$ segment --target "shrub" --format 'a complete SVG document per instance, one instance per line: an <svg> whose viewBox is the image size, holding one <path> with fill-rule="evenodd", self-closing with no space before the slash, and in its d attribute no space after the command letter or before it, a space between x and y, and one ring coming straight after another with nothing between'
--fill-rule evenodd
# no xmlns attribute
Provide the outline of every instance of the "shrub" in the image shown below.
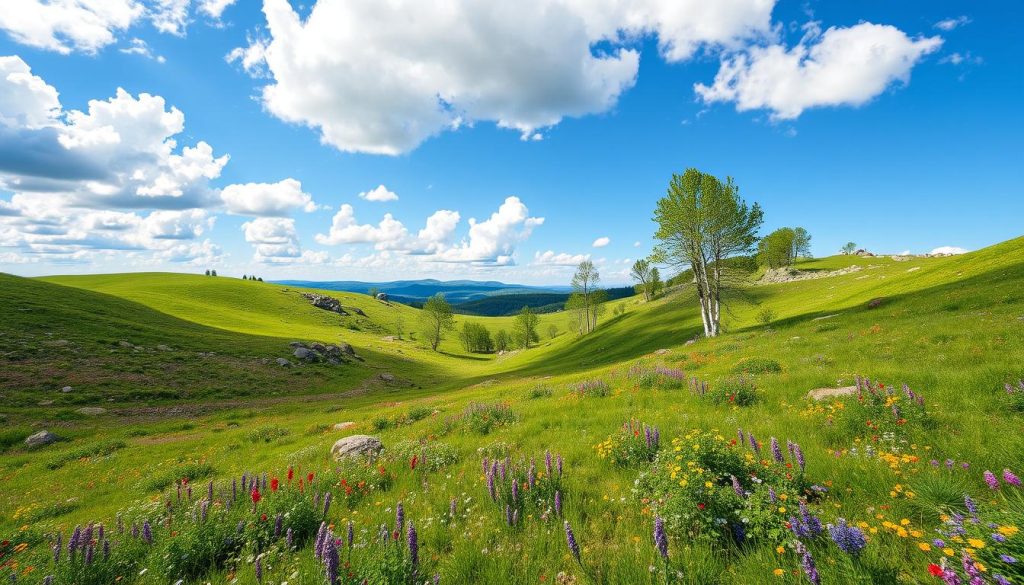
<svg viewBox="0 0 1024 585"><path fill-rule="evenodd" d="M109 456L115 452L126 447L126 442L117 440L98 444L70 451L50 461L47 465L47 469L54 470L59 469L68 463L85 458Z"/></svg>
<svg viewBox="0 0 1024 585"><path fill-rule="evenodd" d="M748 406L757 401L756 387L752 380L744 376L738 376L723 380L709 387L703 395L714 404L730 404L740 406Z"/></svg>
<svg viewBox="0 0 1024 585"><path fill-rule="evenodd" d="M387 469L385 465L363 459L346 459L335 469L339 479L338 484L342 490L339 496L346 505L351 509L372 493L388 491L394 483L394 474Z"/></svg>
<svg viewBox="0 0 1024 585"><path fill-rule="evenodd" d="M603 379L594 379L579 382L570 386L571 391L580 397L606 397L612 394L611 388Z"/></svg>
<svg viewBox="0 0 1024 585"><path fill-rule="evenodd" d="M449 444L437 441L424 441L408 440L399 442L386 450L385 457L388 461L392 461L406 465L411 465L412 458L416 456L416 469L426 469L432 471L436 471L457 462L459 458L457 450Z"/></svg>
<svg viewBox="0 0 1024 585"><path fill-rule="evenodd" d="M411 407L407 414L407 420L411 422L416 422L430 416L434 411L430 408L422 406Z"/></svg>
<svg viewBox="0 0 1024 585"><path fill-rule="evenodd" d="M457 429L468 432L484 435L488 434L497 427L509 425L517 421L518 417L507 403L494 403L490 404L478 403L470 403L462 413L445 419L440 434L447 434Z"/></svg>
<svg viewBox="0 0 1024 585"><path fill-rule="evenodd" d="M618 433L611 435L604 441L594 446L600 458L609 460L616 465L624 467L630 467L653 461L660 447L660 434L658 429L647 425L635 420L630 420L623 424Z"/></svg>
<svg viewBox="0 0 1024 585"><path fill-rule="evenodd" d="M290 431L282 427L276 426L268 426L253 430L249 433L248 437L251 442L258 443L269 443L289 435Z"/></svg>
<svg viewBox="0 0 1024 585"><path fill-rule="evenodd" d="M200 463L196 462L179 465L169 470L159 473L152 474L143 487L148 491L161 491L181 480L186 479L192 482L208 477L214 474L215 470L212 465L205 463Z"/></svg>
<svg viewBox="0 0 1024 585"><path fill-rule="evenodd" d="M374 429L378 431L382 431L389 428L394 425L391 420L386 417L381 416L373 419L373 425Z"/></svg>
<svg viewBox="0 0 1024 585"><path fill-rule="evenodd" d="M776 361L771 359L758 357L748 357L739 360L732 370L733 373L740 374L753 374L778 373L782 371L782 366Z"/></svg>
<svg viewBox="0 0 1024 585"><path fill-rule="evenodd" d="M627 376L633 383L642 388L678 389L686 385L686 378L685 374L681 369L673 368L663 365L658 365L650 367L638 363L631 367L627 374Z"/></svg>
<svg viewBox="0 0 1024 585"><path fill-rule="evenodd" d="M757 317L757 321L762 325L766 326L773 322L777 317L776 313L770 308L767 307L758 312Z"/></svg>
<svg viewBox="0 0 1024 585"><path fill-rule="evenodd" d="M740 440L729 440L714 432L694 430L683 437L672 439L671 448L659 452L652 463L640 474L633 489L634 495L665 520L667 530L678 538L719 544L734 542L741 544L751 541L778 543L791 536L785 527L788 517L795 514L799 497L809 493L801 467L792 460L776 459L761 448L761 444L739 431Z"/></svg>
<svg viewBox="0 0 1024 585"><path fill-rule="evenodd" d="M552 396L552 389L545 385L538 385L531 389L527 397L529 399L537 399L544 398Z"/></svg>

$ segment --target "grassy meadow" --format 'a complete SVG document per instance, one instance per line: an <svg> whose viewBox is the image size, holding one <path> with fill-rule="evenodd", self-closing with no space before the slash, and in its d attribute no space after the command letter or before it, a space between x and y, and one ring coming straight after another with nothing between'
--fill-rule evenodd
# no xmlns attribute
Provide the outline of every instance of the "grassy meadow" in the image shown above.
<svg viewBox="0 0 1024 585"><path fill-rule="evenodd" d="M451 333L436 353L414 339L418 310L345 292L324 292L365 313L343 317L311 307L296 288L227 278L151 273L26 279L0 274L0 423L0 568L23 583L178 583L484 583L939 583L946 582L1024 583L1024 495L1015 474L1024 473L1024 381L1024 356L1024 237L968 254L944 258L832 257L799 262L804 272L857 268L841 275L769 285L751 283L727 300L721 337L693 341L702 327L692 293L683 287L645 304L638 296L613 302L595 332L575 337L565 313L540 315L540 344L502 355L469 355ZM291 341L351 344L362 361L280 367L274 359L291 357ZM373 435L385 445L379 459L335 462L330 454L334 441L352 434ZM809 390L858 385L854 394L810 401ZM46 428L62 440L29 450L24 437ZM512 329L513 318L459 317L496 329Z"/></svg>

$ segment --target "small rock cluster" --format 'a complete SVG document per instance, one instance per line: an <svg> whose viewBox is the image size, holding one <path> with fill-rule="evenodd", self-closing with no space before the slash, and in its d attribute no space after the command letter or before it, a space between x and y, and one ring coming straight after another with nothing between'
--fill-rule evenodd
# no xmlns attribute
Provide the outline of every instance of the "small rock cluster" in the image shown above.
<svg viewBox="0 0 1024 585"><path fill-rule="evenodd" d="M327 363L335 365L340 365L352 359L363 361L361 357L357 355L351 345L345 342L338 345L315 342L309 343L294 341L289 344L293 349L293 357L300 362L311 363ZM284 368L294 365L290 360L283 358L277 358L276 363Z"/></svg>
<svg viewBox="0 0 1024 585"><path fill-rule="evenodd" d="M340 314L340 315L345 316L349 314L342 306L339 300L330 296L313 293L303 293L302 296L309 301L315 307Z"/></svg>

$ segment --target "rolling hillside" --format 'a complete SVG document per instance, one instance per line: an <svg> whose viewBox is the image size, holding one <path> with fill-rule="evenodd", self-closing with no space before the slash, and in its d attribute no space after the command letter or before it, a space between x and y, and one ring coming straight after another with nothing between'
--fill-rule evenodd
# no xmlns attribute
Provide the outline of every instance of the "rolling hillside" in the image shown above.
<svg viewBox="0 0 1024 585"><path fill-rule="evenodd" d="M354 572L380 570L379 525L394 523L397 502L418 529L421 570L446 582L543 582L608 583L806 583L790 528L799 498L823 525L846 520L869 535L859 557L841 552L827 534L807 541L824 583L927 583L928 568L946 554L932 542L945 514L963 511L965 493L997 527L1019 526L1024 513L1009 482L991 490L981 472L1024 467L1024 410L1003 387L1024 377L1024 237L961 256L902 260L840 256L801 262L801 270L843 274L780 284L750 284L730 297L722 337L692 341L701 329L694 301L685 287L647 304L635 297L615 301L625 312L607 317L593 334L579 339L565 332L566 314L543 315L541 328L554 323L561 333L531 349L500 356L467 356L451 338L437 354L408 341L387 341L400 317L411 328L418 310L337 291L328 293L367 315L352 319L313 308L293 286L171 274L0 279L4 434L0 464L0 531L9 542L26 542L20 560L53 572L48 536L86 522L162 518L168 499L178 512L171 528L154 524L155 545L134 550L124 582L155 583L173 557L208 530L260 530L260 509L272 519L281 505L312 501L291 483L227 510L233 480L256 471L283 480L289 468L317 476L316 490L332 491L336 504L315 516L335 525L338 536L352 520L355 546L349 554ZM545 503L512 522L492 499L480 460L505 461L522 474L532 460L541 471L548 450L564 459L564 477L558 476L562 513L551 516L546 470L531 495ZM294 551L275 544L261 550L263 580L323 583L323 567L304 542ZM351 343L366 362L265 370L261 359L289 355L292 340ZM660 428L660 457L673 457L669 465L613 460L626 420ZM245 531L246 553L199 568L186 582L256 582L256 537ZM920 403L896 393L872 411L856 395L814 403L807 391L851 386L858 375L897 390L905 383ZM329 452L335 441L350 434L373 434L386 446L377 468L335 462ZM184 478L215 491L209 524L193 524L187 513L199 500L176 499L175 484ZM743 469L740 473L711 458L701 465L710 478L684 485L693 467L674 457L707 449ZM990 571L1008 571L998 555L1019 544L1013 535L1005 545L990 539L980 556ZM655 512L666 517L669 559L659 558L649 540ZM23 436L45 427L65 440L36 451L21 446ZM801 445L806 469L780 447L782 463L770 452L770 439ZM671 502L687 502L702 531L681 528ZM498 329L512 326L509 317L459 317ZM741 539L712 532L718 524L749 527ZM566 549L565 521L582 547L579 561ZM656 475L662 492L676 495L659 501L644 491ZM755 448L736 442L737 428L758 438ZM766 485L790 499L767 505ZM384 371L410 384L378 384ZM103 406L107 413L83 415L79 406ZM370 491L347 491L359 481L373 482ZM692 379L708 386L708 394L691 392Z"/></svg>

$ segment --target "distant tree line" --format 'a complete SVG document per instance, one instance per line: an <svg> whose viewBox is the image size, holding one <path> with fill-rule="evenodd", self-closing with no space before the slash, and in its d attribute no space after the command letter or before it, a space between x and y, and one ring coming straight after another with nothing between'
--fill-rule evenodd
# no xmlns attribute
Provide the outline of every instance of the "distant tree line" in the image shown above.
<svg viewBox="0 0 1024 585"><path fill-rule="evenodd" d="M465 351L475 353L488 353L506 351L514 347L527 348L540 340L538 331L539 318L529 306L524 306L514 320L511 334L503 329L496 332L493 336L488 328L479 322L465 321L457 335L460 342ZM420 333L432 350L437 351L447 334L456 329L454 314L452 308L442 293L438 293L424 301L420 316ZM551 324L548 330L551 337L557 336L557 326Z"/></svg>

